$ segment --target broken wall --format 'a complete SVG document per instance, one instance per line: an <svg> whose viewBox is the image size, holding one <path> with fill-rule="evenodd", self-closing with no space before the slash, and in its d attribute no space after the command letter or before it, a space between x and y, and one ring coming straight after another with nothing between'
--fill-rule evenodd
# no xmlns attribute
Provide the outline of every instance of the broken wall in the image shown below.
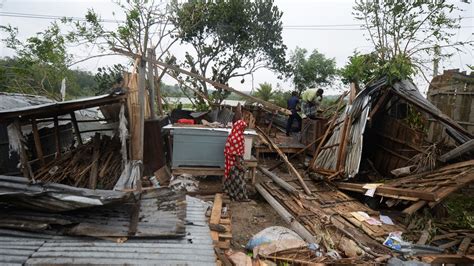
<svg viewBox="0 0 474 266"><path fill-rule="evenodd" d="M467 76L465 72L460 73L458 69L446 71L441 75L434 77L430 84L427 96L428 100L445 114L454 120L472 134L474 134L474 72ZM447 135L442 126L434 120L430 120L428 139L432 142L437 142L448 136Z"/></svg>

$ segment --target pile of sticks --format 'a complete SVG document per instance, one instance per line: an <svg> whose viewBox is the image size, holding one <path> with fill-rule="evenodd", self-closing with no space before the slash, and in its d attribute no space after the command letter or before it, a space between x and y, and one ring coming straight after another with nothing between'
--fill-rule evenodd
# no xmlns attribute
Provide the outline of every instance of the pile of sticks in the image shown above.
<svg viewBox="0 0 474 266"><path fill-rule="evenodd" d="M82 145L54 160L37 170L34 176L37 181L59 183L82 188L99 189L104 189L109 190L113 188L121 174L122 168L122 159L120 151L121 144L119 139L115 137L113 138L104 135L96 134L91 141Z"/></svg>

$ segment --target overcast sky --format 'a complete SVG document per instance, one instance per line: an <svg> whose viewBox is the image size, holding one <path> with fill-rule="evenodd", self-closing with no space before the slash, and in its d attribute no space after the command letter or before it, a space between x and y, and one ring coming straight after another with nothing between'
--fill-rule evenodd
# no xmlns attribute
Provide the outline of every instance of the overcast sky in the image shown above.
<svg viewBox="0 0 474 266"><path fill-rule="evenodd" d="M371 44L365 39L364 32L357 27L358 21L353 20L352 11L353 1L347 0L276 0L275 3L283 13L282 21L284 26L283 39L289 50L293 50L297 46L311 51L315 49L331 58L335 58L339 68L346 63L348 58L356 49L363 52L371 50ZM105 19L113 19L112 11L119 13L116 5L109 0L51 0L47 1L41 0L1 0L0 12L76 17L83 17L89 8L93 8ZM10 24L19 28L20 38L24 39L44 29L50 24L51 20L32 18L23 18L8 16L0 14L0 25ZM456 0L464 11L458 15L466 18L461 21L462 28L457 31L453 41L460 40L472 40L474 27L474 4L462 4L460 0ZM450 59L442 63L441 69L459 68L463 70L467 70L466 64L473 64L473 51L465 48L463 53L457 53ZM96 73L97 67L119 63L126 63L126 59L115 56L90 60L76 66L82 69ZM272 72L265 70L259 70L254 75L254 82L255 88L259 83L266 82L272 83L275 87L278 82L283 89L292 89L290 81L280 81ZM82 58L98 53L92 48L70 48L77 58ZM231 81L230 84L235 88L249 91L252 87L251 76L245 78L245 83L241 84L240 79ZM188 47L177 44L172 51L179 59ZM0 44L0 56L12 56L13 52ZM416 80L421 92L426 92L427 85L419 76ZM290 28L295 25L300 26L311 26L311 28ZM166 83L173 83L171 79L166 79ZM321 28L320 25L332 25ZM430 79L432 73L427 73Z"/></svg>

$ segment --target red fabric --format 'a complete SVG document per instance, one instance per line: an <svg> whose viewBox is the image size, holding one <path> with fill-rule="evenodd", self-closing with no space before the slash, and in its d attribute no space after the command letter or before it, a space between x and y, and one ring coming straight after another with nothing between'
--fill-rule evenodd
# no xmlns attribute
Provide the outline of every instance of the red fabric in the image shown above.
<svg viewBox="0 0 474 266"><path fill-rule="evenodd" d="M182 118L184 119L179 119L177 122L177 123L182 124L191 124L191 125L195 124L194 120L190 119L186 119Z"/></svg>
<svg viewBox="0 0 474 266"><path fill-rule="evenodd" d="M224 175L228 179L230 170L235 164L236 160L236 156L243 156L244 152L244 131L247 125L244 120L238 120L233 124L231 132L228 137L226 142L224 151L225 161L225 171Z"/></svg>

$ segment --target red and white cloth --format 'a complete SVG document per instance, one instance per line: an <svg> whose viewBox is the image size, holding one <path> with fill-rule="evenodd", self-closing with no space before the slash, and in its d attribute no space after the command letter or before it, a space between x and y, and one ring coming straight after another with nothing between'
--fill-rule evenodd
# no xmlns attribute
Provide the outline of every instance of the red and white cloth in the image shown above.
<svg viewBox="0 0 474 266"><path fill-rule="evenodd" d="M244 152L244 131L247 125L244 120L238 120L233 124L231 132L228 137L226 142L224 151L225 161L225 170L224 177L228 179L231 168L235 165L236 160L236 156L243 156Z"/></svg>

